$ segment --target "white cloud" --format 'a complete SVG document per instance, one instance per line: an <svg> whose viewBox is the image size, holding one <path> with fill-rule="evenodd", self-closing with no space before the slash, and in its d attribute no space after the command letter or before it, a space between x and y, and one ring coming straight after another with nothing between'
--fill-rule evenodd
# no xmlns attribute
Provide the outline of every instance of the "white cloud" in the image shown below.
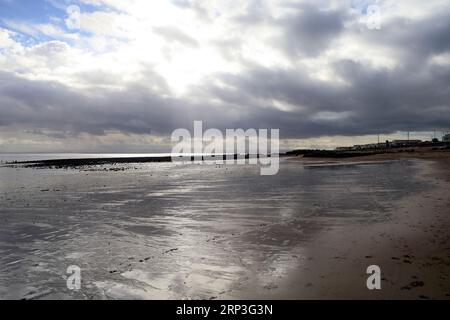
<svg viewBox="0 0 450 320"><path fill-rule="evenodd" d="M14 32L4 29L1 29L0 27L0 49L5 49L14 48L18 46L20 45L13 39Z"/></svg>

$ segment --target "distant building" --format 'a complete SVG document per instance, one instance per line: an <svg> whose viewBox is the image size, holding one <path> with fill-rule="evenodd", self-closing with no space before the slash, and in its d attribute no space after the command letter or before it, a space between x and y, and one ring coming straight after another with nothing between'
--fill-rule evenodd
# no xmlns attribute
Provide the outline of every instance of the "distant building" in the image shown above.
<svg viewBox="0 0 450 320"><path fill-rule="evenodd" d="M414 146L419 144L422 143L422 140L395 140L391 142L387 140L386 141L386 142L358 145L354 145L353 147L339 147L335 149L338 151L349 151L372 150L381 150L388 149L392 147L399 147ZM450 135L447 135L447 138L450 143Z"/></svg>
<svg viewBox="0 0 450 320"><path fill-rule="evenodd" d="M421 140L393 140L391 144L392 146L396 147L409 146L413 146L421 143L423 141Z"/></svg>
<svg viewBox="0 0 450 320"><path fill-rule="evenodd" d="M442 141L445 142L450 142L450 134L446 134L445 136L444 134Z"/></svg>

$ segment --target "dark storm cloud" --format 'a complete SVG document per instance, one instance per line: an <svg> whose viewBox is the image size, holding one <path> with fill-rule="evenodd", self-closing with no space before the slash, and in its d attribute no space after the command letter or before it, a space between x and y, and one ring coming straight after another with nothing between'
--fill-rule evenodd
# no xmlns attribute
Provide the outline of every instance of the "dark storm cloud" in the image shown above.
<svg viewBox="0 0 450 320"><path fill-rule="evenodd" d="M252 27L264 24L272 26L279 30L280 36L273 40L274 44L291 56L304 55L315 55L332 45L333 40L337 39L339 35L343 30L345 21L348 17L345 7L338 9L327 9L318 5L303 3L299 4L287 3L282 7L291 9L292 13L282 18L274 18L270 13L266 5L264 0L254 0L249 2L245 14L241 15L236 18L236 22L248 27Z"/></svg>
<svg viewBox="0 0 450 320"><path fill-rule="evenodd" d="M245 76L220 75L221 80L240 90L225 89L212 85L200 87L202 91L221 99L225 103L219 107L173 99L164 99L138 84L130 86L125 92L119 93L102 89L92 96L54 83L25 80L5 73L0 74L0 101L1 123L11 125L16 124L55 130L101 134L106 130L119 130L125 133L150 133L167 134L178 127L191 128L193 120L204 120L206 126L222 129L231 128L281 128L283 137L308 137L320 135L346 134L351 135L374 133L388 133L397 130L418 130L450 126L450 110L449 69L429 68L426 73L414 75L405 70L377 71L352 61L340 61L335 68L338 74L352 83L351 86L318 81L294 71L255 68L248 71ZM274 99L296 107L288 111L282 111L273 107L269 102L263 106L255 101L270 101ZM321 118L319 114L328 113L337 115L336 119Z"/></svg>
<svg viewBox="0 0 450 320"><path fill-rule="evenodd" d="M437 65L432 63L432 58L440 55L448 58L450 53L450 12L438 12L431 16L418 20L408 18L395 20L383 26L382 30L373 32L366 30L361 31L360 26L347 30L343 28L344 22L349 17L338 11L320 11L309 6L305 6L296 16L300 19L285 19L286 36L282 41L289 52L299 54L316 54L326 49L339 34L346 32L357 36L358 40L389 50L396 64L394 68L382 68L363 63L360 56L343 60L337 60L333 66L336 77L343 79L345 83L316 80L300 68L288 70L284 69L269 69L258 66L249 66L246 72L238 75L222 74L219 78L235 89L211 88L213 94L230 103L250 105L261 99L268 102L267 107L253 116L255 121L277 127L283 128L283 135L291 137L310 137L319 135L357 135L379 133L391 133L398 130L407 130L416 131L450 127L450 65L448 60L446 64ZM272 99L290 104L291 108L289 112L275 111L269 107ZM374 54L368 48L367 57L372 58Z"/></svg>
<svg viewBox="0 0 450 320"><path fill-rule="evenodd" d="M407 130L416 131L450 127L450 67L428 67L420 71L401 68L390 70L385 69L377 70L350 60L345 60L335 63L336 74L345 79L346 84L324 82L312 79L296 70L291 71L256 68L248 71L245 76L222 75L222 79L230 86L240 90L211 87L212 93L229 103L237 104L242 102L250 106L260 99L267 101L275 100L287 103L294 107L288 112L276 111L268 105L252 115L253 121L271 127L280 127L285 137L310 137L320 135L357 135L379 133L389 133L399 130Z"/></svg>
<svg viewBox="0 0 450 320"><path fill-rule="evenodd" d="M378 32L370 32L360 33L363 40L365 40L375 45L393 50L397 53L398 60L405 66L414 68L418 67L422 67L429 57L436 55L450 52L450 9L448 9L417 21L412 20L407 17L396 18L388 23L383 24L382 29Z"/></svg>
<svg viewBox="0 0 450 320"><path fill-rule="evenodd" d="M213 107L206 104L195 104L185 100L170 98L164 98L151 90L148 86L138 83L130 84L126 90L118 91L101 88L96 89L94 95L80 90L75 90L63 85L54 82L44 81L33 81L18 77L10 73L0 72L0 125L9 126L19 125L80 133L103 134L109 130L118 130L126 133L167 134L177 128L183 127L191 128L194 120L204 119L214 126L226 128L226 124L235 123L240 116L240 109L229 107L226 112L220 106Z"/></svg>
<svg viewBox="0 0 450 320"><path fill-rule="evenodd" d="M284 35L281 40L281 44L290 55L315 55L332 45L333 41L337 39L339 35L343 30L346 16L346 11L336 10L324 10L316 6L303 4L305 5L295 6L297 12L276 22L284 29Z"/></svg>

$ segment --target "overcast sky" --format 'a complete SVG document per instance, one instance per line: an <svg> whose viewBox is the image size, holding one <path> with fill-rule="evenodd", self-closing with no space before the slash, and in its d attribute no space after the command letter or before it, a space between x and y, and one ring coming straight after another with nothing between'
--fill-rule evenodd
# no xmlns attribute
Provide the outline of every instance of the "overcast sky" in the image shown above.
<svg viewBox="0 0 450 320"><path fill-rule="evenodd" d="M361 0L322 1L314 0L151 0L0 0L0 152L71 151L97 151L118 152L170 150L168 137L175 128L192 128L194 120L203 120L207 128L278 128L285 147L333 146L373 141L374 134L381 133L383 138L402 137L401 131L414 131L416 136L429 139L432 130L450 131L450 0L365 1Z"/></svg>

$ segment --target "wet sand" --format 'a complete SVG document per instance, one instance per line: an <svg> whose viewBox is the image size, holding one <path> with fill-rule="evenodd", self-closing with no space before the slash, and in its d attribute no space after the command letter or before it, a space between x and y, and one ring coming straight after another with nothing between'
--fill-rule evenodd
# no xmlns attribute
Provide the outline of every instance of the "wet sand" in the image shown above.
<svg viewBox="0 0 450 320"><path fill-rule="evenodd" d="M67 170L18 168L0 168L0 220L0 298L27 299L358 299L405 299L448 298L450 283L449 163L448 159L432 160L365 161L357 163L301 162L282 160L279 176L259 177L259 168L250 166L226 166L176 165L168 163L130 164L125 172L116 172L113 165L105 167ZM70 265L81 266L83 279L81 291L69 291L65 286L66 268ZM374 263L380 266L383 278L381 291L369 291L366 287L366 268Z"/></svg>
<svg viewBox="0 0 450 320"><path fill-rule="evenodd" d="M337 224L321 233L308 244L305 263L291 274L286 280L279 284L277 292L273 292L272 298L295 299L450 299L450 158L448 153L423 153L422 158L434 160L421 161L420 179L432 184L432 189L411 195L395 203L391 210L391 215L389 220L375 223ZM368 290L366 284L367 277L366 268L370 265L379 265L382 273L382 290ZM386 161L393 156L373 156L371 161Z"/></svg>

